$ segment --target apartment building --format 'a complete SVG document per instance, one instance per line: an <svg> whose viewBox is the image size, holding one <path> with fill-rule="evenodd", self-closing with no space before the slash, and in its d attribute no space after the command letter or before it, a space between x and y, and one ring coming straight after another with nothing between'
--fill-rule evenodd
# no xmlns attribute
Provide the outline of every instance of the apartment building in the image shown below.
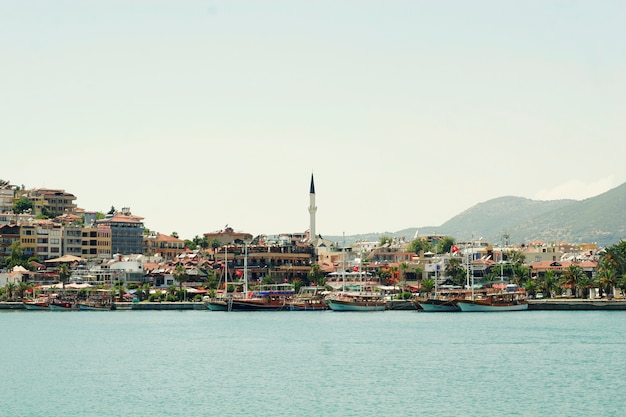
<svg viewBox="0 0 626 417"><path fill-rule="evenodd" d="M156 232L154 232L144 237L144 251L143 253L149 256L159 256L168 261L175 259L185 251L185 244L183 240L170 236Z"/></svg>
<svg viewBox="0 0 626 417"><path fill-rule="evenodd" d="M121 212L117 212L112 215L108 215L105 219L97 220L95 225L100 225L109 226L111 235L111 248L112 254L121 254L126 255L143 253L143 237L144 229L143 218L132 214L129 208L123 208Z"/></svg>

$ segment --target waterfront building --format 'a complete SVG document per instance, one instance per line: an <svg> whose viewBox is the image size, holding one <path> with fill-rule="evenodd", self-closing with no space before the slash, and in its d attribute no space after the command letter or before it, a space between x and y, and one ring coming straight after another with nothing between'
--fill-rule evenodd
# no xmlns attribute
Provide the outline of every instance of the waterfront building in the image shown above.
<svg viewBox="0 0 626 417"><path fill-rule="evenodd" d="M32 211L35 216L43 214L52 217L58 216L67 213L73 213L77 207L75 203L76 197L72 194L60 189L56 189L38 188L29 190L16 190L15 195L15 200L24 197L31 201L33 205Z"/></svg>
<svg viewBox="0 0 626 417"><path fill-rule="evenodd" d="M221 245L231 244L237 242L241 243L246 242L251 242L253 238L252 234L241 232L235 232L233 228L226 225L224 229L217 231L203 234L207 239L210 245L213 241L217 241Z"/></svg>
<svg viewBox="0 0 626 417"><path fill-rule="evenodd" d="M12 224L0 225L0 258L3 264L11 254L11 245L15 242L20 240L20 226L14 223Z"/></svg>
<svg viewBox="0 0 626 417"><path fill-rule="evenodd" d="M62 242L63 229L62 225L53 222L49 220L41 220L37 222L36 247L36 255L40 261L44 261L48 259L60 257L62 254L63 247Z"/></svg>
<svg viewBox="0 0 626 417"><path fill-rule="evenodd" d="M65 224L63 227L62 250L62 255L69 255L78 257L82 257L82 225L73 223L74 224Z"/></svg>
<svg viewBox="0 0 626 417"><path fill-rule="evenodd" d="M34 224L25 224L20 226L20 246L25 257L35 256L36 252L37 244L37 226Z"/></svg>
<svg viewBox="0 0 626 417"><path fill-rule="evenodd" d="M144 236L144 249L143 253L148 256L159 256L166 260L172 260L177 258L177 257L185 252L185 242L178 238L156 232L152 232L149 234Z"/></svg>
<svg viewBox="0 0 626 417"><path fill-rule="evenodd" d="M95 258L100 259L111 259L112 255L112 240L111 227L106 224L96 224L92 223L90 226L82 228L81 235L81 257L85 259L91 259Z"/></svg>
<svg viewBox="0 0 626 417"><path fill-rule="evenodd" d="M123 208L121 212L117 212L112 215L108 215L104 219L96 221L96 225L106 225L110 227L111 239L111 251L115 254L117 253L125 255L136 254L143 254L143 239L144 229L143 218L132 214L129 208Z"/></svg>

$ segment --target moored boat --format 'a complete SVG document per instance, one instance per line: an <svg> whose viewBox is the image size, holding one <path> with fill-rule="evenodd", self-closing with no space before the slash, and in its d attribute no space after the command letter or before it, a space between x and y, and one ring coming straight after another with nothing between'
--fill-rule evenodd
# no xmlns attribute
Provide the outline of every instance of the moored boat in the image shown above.
<svg viewBox="0 0 626 417"><path fill-rule="evenodd" d="M528 303L525 291L521 291L489 293L473 299L460 300L456 303L462 312L487 312L510 311L523 311L528 309Z"/></svg>
<svg viewBox="0 0 626 417"><path fill-rule="evenodd" d="M292 301L295 294L294 285L285 283L283 284L268 284L260 286L258 289L247 293L245 297L239 298L233 298L229 300L230 306L229 311L276 311L287 310L290 302Z"/></svg>
<svg viewBox="0 0 626 417"><path fill-rule="evenodd" d="M418 304L424 312L456 312L461 311L457 303L457 299L430 298L429 298L427 299L418 301Z"/></svg>
<svg viewBox="0 0 626 417"><path fill-rule="evenodd" d="M108 311L115 310L116 308L114 303L87 302L82 302L77 304L80 311Z"/></svg>
<svg viewBox="0 0 626 417"><path fill-rule="evenodd" d="M301 287L299 292L288 305L289 310L294 311L321 311L330 309L325 299L325 288L316 286L304 286L306 287Z"/></svg>
<svg viewBox="0 0 626 417"><path fill-rule="evenodd" d="M386 306L386 301L384 297L380 292L372 291L340 291L325 298L329 308L334 311L384 311Z"/></svg>
<svg viewBox="0 0 626 417"><path fill-rule="evenodd" d="M50 310L49 306L50 304L48 298L35 298L37 299L27 300L23 300L22 303L25 309L30 310Z"/></svg>
<svg viewBox="0 0 626 417"><path fill-rule="evenodd" d="M75 310L77 309L77 305L71 302L67 301L56 300L49 303L49 309L52 311L70 311Z"/></svg>

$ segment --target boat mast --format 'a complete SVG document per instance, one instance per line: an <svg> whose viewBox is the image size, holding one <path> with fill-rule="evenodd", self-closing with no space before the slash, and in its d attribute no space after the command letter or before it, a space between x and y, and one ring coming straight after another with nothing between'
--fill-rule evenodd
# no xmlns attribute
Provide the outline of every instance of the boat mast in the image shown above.
<svg viewBox="0 0 626 417"><path fill-rule="evenodd" d="M244 294L247 295L248 291L248 246L246 242L244 242L244 271L243 275L244 279Z"/></svg>
<svg viewBox="0 0 626 417"><path fill-rule="evenodd" d="M345 232L343 232L343 237L342 256L342 289L343 291L347 290L345 288Z"/></svg>

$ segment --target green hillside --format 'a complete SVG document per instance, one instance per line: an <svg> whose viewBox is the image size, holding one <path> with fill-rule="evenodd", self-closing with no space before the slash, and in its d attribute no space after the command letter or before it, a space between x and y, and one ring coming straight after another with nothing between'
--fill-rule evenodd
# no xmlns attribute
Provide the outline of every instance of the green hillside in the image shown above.
<svg viewBox="0 0 626 417"><path fill-rule="evenodd" d="M444 234L452 236L459 241L479 238L494 243L501 242L504 234L508 234L510 243L523 243L534 240L552 242L563 241L573 243L596 243L600 246L607 246L626 239L626 183L595 197L583 200L563 200L541 201L509 196L496 198L476 205L449 220L440 226L433 226L405 229L383 235L412 240L417 232L421 236L432 234ZM352 242L358 239L377 240L384 234L371 233L345 237L347 242ZM329 236L328 238L340 242L341 238Z"/></svg>

